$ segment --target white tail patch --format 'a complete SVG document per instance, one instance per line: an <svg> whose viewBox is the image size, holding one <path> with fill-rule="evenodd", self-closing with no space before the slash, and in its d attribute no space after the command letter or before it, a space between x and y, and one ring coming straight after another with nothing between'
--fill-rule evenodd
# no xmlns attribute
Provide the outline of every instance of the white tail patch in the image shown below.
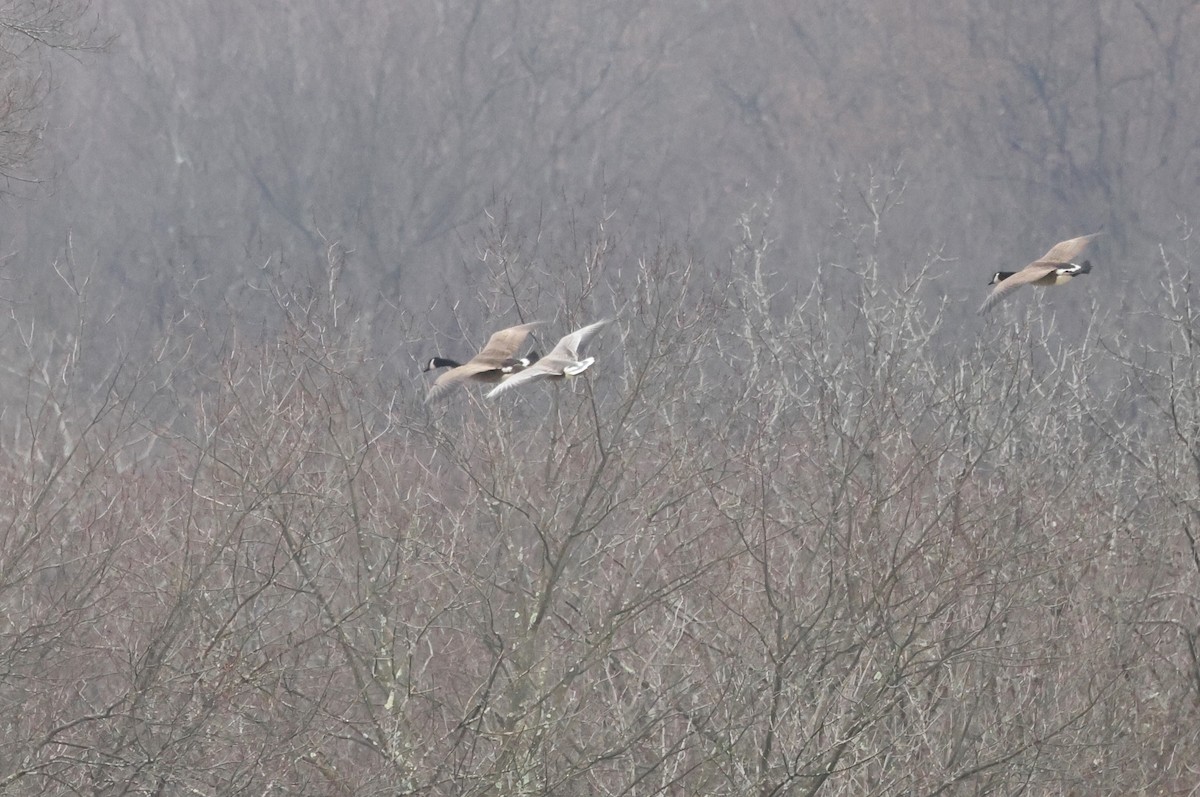
<svg viewBox="0 0 1200 797"><path fill-rule="evenodd" d="M564 367L563 374L567 376L572 376L580 374L592 365L595 361L595 357L589 357L585 359Z"/></svg>

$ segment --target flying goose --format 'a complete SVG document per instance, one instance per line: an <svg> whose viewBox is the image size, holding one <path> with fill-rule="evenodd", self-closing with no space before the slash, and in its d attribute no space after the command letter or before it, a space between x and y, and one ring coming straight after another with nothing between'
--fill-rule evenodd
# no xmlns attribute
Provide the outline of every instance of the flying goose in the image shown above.
<svg viewBox="0 0 1200 797"><path fill-rule="evenodd" d="M447 395L455 386L464 381L498 382L538 360L535 351L522 358L513 357L515 353L538 322L531 322L500 330L494 333L481 351L465 363L438 356L431 358L422 370L426 372L445 367L451 368L438 377L426 395L425 403L431 403Z"/></svg>
<svg viewBox="0 0 1200 797"><path fill-rule="evenodd" d="M487 397L491 398L502 392L539 379L559 379L580 374L594 363L595 357L580 358L580 351L590 338L601 328L614 320L610 318L599 321L574 331L563 337L549 353L529 366L506 378L498 385L487 393Z"/></svg>
<svg viewBox="0 0 1200 797"><path fill-rule="evenodd" d="M995 286L978 310L980 314L985 313L1006 296L1023 285L1030 284L1045 286L1064 284L1077 275L1089 273L1091 269L1090 261L1085 260L1080 263L1073 262L1100 233L1096 233L1063 241L1057 244L1040 259L1015 272L996 272L989 283Z"/></svg>

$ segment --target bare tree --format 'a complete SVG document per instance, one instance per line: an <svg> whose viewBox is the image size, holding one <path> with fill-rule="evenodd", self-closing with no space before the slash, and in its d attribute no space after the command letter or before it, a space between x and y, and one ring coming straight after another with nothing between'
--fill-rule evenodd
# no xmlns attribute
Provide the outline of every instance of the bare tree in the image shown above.
<svg viewBox="0 0 1200 797"><path fill-rule="evenodd" d="M1118 337L1101 307L1067 329L1056 299L1033 294L968 328L930 294L946 264L933 256L896 276L883 255L902 182L895 177L847 187L819 279L801 292L782 287L768 203L739 219L740 243L722 264L707 264L681 245L638 246L613 213L530 231L499 213L471 247L481 288L459 315L465 337L479 339L507 320L543 319L538 346L603 315L618 319L593 341L594 367L566 382L529 384L491 401L471 387L433 409L421 404L422 378L378 357L346 275L355 253L327 246L323 280L291 283L264 272L250 284L270 299L268 318L206 308L197 293L155 346L106 370L97 366L108 316L69 267L59 281L78 303L73 342L24 323L20 410L6 410L0 472L11 494L0 537L0 687L4 789L20 795L60 791L273 791L298 794L928 794L1012 792L1107 794L1187 791L1196 757L1196 423L1193 289L1175 268L1188 254L1163 254L1167 297L1144 300L1154 337ZM433 323L399 320L401 351L417 360Z"/></svg>
<svg viewBox="0 0 1200 797"><path fill-rule="evenodd" d="M94 24L90 22L89 3L79 0L6 0L0 7L0 176L10 188L13 183L36 181L39 177L29 169L39 154L45 122L44 106L48 93L53 87L50 55L52 51L75 52L102 47L106 43L97 36Z"/></svg>

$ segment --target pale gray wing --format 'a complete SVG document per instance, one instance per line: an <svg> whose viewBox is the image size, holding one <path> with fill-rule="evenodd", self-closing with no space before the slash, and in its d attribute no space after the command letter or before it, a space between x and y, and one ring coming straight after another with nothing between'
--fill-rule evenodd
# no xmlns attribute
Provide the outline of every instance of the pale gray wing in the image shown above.
<svg viewBox="0 0 1200 797"><path fill-rule="evenodd" d="M610 318L590 324L571 333L561 339L546 359L554 360L556 356L568 358L572 361L578 360L580 351L590 338L600 329L614 320Z"/></svg>
<svg viewBox="0 0 1200 797"><path fill-rule="evenodd" d="M1031 264L996 285L986 298L979 310L979 314L984 314L1005 297L1022 286L1035 282L1049 274L1058 267L1058 263L1043 262L1039 261Z"/></svg>
<svg viewBox="0 0 1200 797"><path fill-rule="evenodd" d="M504 377L500 383L486 394L486 398L492 398L500 393L527 383L542 379L555 373L554 367L545 363L550 359L547 357L511 375Z"/></svg>
<svg viewBox="0 0 1200 797"><path fill-rule="evenodd" d="M1041 258L1037 262L1066 263L1073 262L1076 257L1084 251L1091 242L1102 233L1096 233L1059 242Z"/></svg>

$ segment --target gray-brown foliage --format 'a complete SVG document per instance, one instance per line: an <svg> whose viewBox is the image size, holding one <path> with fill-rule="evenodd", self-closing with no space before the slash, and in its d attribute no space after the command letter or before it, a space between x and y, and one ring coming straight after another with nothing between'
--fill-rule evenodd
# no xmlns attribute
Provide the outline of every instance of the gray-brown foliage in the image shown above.
<svg viewBox="0 0 1200 797"><path fill-rule="evenodd" d="M517 244L515 231L497 227L476 244L493 282L480 301L494 319L554 318L544 338L616 309L620 320L594 340L595 367L562 387L539 383L490 403L473 390L428 411L417 369L399 375L364 344L352 300L335 280L311 289L274 284L276 334L186 318L166 333L152 361L125 361L96 394L71 358L29 349L33 370L23 408L5 415L4 482L14 500L5 510L0 559L3 784L13 795L77 790L319 794L710 794L1181 793L1194 786L1197 739L1197 410L1194 290L1169 260L1167 298L1142 306L1157 337L1132 343L1110 333L1112 318L1095 308L1079 334L1060 333L1055 304L1032 297L971 328L949 327L943 308L922 298L945 266L931 260L894 286L879 280L870 213L857 241L863 257L823 275L805 295L773 294L768 278L778 261L752 216L743 220L743 240L719 278L681 249L640 250L618 235L613 218L543 257Z"/></svg>

